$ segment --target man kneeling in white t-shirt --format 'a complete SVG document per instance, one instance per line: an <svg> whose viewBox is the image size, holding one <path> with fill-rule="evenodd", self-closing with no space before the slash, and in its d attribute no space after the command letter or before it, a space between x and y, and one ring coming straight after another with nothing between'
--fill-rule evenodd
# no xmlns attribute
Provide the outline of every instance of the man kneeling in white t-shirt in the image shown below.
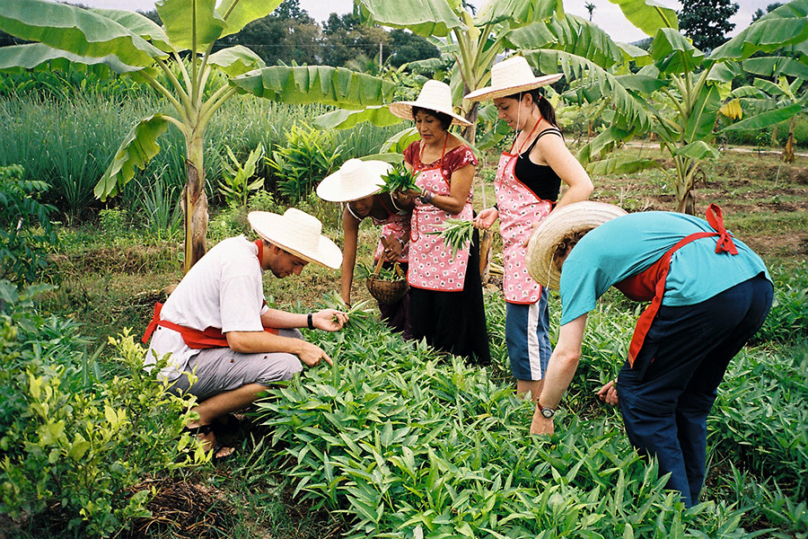
<svg viewBox="0 0 808 539"><path fill-rule="evenodd" d="M310 261L335 269L341 266L342 256L339 247L321 234L322 225L316 218L291 207L282 215L265 212L251 212L248 216L251 226L262 239L252 243L243 236L226 239L215 246L193 266L163 305L157 303L154 317L143 339L144 344L152 337L146 360L147 369L156 362L156 358L170 354L168 364L160 373L175 393L189 392L197 397L199 420L188 424L188 430L200 437L215 458L224 458L234 450L218 443L211 425L217 419L249 405L272 383L289 379L302 370L301 362L312 368L324 360L332 366L331 358L320 348L303 340L299 328L320 329L333 332L341 329L348 319L345 313L328 308L312 314L296 314L268 308L264 299L262 277L266 269L279 278L299 274Z"/></svg>

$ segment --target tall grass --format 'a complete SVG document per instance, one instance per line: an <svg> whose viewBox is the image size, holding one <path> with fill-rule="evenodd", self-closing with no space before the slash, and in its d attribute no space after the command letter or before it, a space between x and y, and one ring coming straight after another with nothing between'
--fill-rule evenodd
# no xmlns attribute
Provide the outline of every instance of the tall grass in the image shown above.
<svg viewBox="0 0 808 539"><path fill-rule="evenodd" d="M42 180L51 185L48 202L53 203L71 223L87 219L105 205L94 198L93 190L129 130L141 119L166 109L164 102L145 92L136 96L95 93L77 93L68 99L27 94L11 95L0 100L0 166L19 164L24 166L26 178ZM259 100L249 96L238 96L226 103L213 118L207 129L204 160L208 195L214 205L221 202L214 189L220 178L227 144L240 156L263 142L269 156L274 149L285 146L287 134L295 124L309 125L313 118L330 109L322 105L295 106ZM107 206L120 206L145 217L149 227L167 224L166 216L172 213L186 179L184 140L176 130L171 129L158 141L162 150L143 171L138 171L134 180L125 187L120 197L107 202ZM383 142L398 129L363 125L336 133L337 143L343 147L344 159L377 153ZM262 161L256 174L268 179L270 190L274 184L272 172Z"/></svg>

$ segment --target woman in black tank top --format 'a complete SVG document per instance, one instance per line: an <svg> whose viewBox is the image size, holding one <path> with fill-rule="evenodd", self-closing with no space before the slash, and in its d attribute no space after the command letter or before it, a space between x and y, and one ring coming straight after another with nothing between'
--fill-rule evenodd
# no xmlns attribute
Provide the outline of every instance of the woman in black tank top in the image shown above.
<svg viewBox="0 0 808 539"><path fill-rule="evenodd" d="M508 345L508 352L519 395L530 393L535 400L541 392L544 373L550 354L548 293L525 275L525 244L532 229L553 207L586 200L594 188L588 174L567 148L556 121L554 107L539 93L539 87L559 78L552 76L535 79L524 57L515 57L501 63L492 70L492 87L468 98L475 99L492 99L499 112L499 117L517 132L511 151L502 154L495 184L498 204L481 212L475 221L475 227L489 229L498 218L502 237L505 272L503 290L507 304L505 329ZM509 95L504 86L497 88L495 72L498 67L512 76L502 78L516 84L514 77L523 76L519 93ZM562 182L568 186L564 195L558 200Z"/></svg>

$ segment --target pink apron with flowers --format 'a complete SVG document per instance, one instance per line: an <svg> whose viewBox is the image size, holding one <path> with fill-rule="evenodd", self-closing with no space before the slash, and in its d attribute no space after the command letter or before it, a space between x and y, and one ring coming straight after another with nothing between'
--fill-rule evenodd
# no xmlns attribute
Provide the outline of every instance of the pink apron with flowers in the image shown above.
<svg viewBox="0 0 808 539"><path fill-rule="evenodd" d="M499 161L495 183L495 190L498 207L498 217L500 221L500 233L503 241L504 269L503 286L506 302L518 304L531 304L540 300L541 286L529 276L526 263L526 248L524 244L529 238L533 224L541 221L549 214L553 206L551 201L538 198L535 193L528 188L515 177L514 170L518 154L503 152Z"/></svg>
<svg viewBox="0 0 808 539"><path fill-rule="evenodd" d="M451 249L439 234L430 234L434 232L440 233L443 229L441 225L449 218L471 220L473 216L470 191L466 204L459 214L452 214L431 204L422 204L417 198L412 215L412 224L410 248L410 262L408 272L408 281L411 286L427 290L452 292L463 290L470 251L470 242L453 257ZM436 165L426 168L418 168L416 183L419 187L432 191L436 195L450 195L450 180L442 173L443 157Z"/></svg>

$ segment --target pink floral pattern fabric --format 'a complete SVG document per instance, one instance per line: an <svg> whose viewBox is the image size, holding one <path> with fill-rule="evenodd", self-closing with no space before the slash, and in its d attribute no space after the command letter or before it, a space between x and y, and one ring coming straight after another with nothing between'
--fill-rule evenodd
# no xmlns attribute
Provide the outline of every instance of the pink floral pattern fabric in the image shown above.
<svg viewBox="0 0 808 539"><path fill-rule="evenodd" d="M417 288L438 291L462 291L464 284L470 251L470 242L453 257L451 249L437 233L442 231L441 225L449 218L472 220L473 215L472 206L472 195L471 190L465 205L459 214L452 214L429 204L423 204L417 199L412 215L410 251L410 261L408 273L408 283ZM404 153L405 159L418 173L416 182L419 187L430 190L437 195L450 195L450 179L453 172L470 164L476 166L477 160L469 146L461 146L452 150L437 162L426 166L420 163L420 141L415 141Z"/></svg>
<svg viewBox="0 0 808 539"><path fill-rule="evenodd" d="M382 226L382 233L373 259L377 260L383 256L384 247L381 238L387 238L392 236L402 242L403 246L401 255L398 261L400 263L408 263L409 259L409 237L411 225L411 214L402 215L393 213L389 215L387 219L383 220L379 220L370 216L375 226Z"/></svg>
<svg viewBox="0 0 808 539"><path fill-rule="evenodd" d="M495 183L495 190L498 207L498 217L500 221L500 232L503 242L504 273L503 280L503 288L506 301L510 303L523 304L531 304L540 300L541 286L529 276L526 263L526 249L524 245L532 231L532 225L541 221L549 214L553 206L552 202L538 198L535 193L519 181L514 174L517 155L503 152L499 161Z"/></svg>

